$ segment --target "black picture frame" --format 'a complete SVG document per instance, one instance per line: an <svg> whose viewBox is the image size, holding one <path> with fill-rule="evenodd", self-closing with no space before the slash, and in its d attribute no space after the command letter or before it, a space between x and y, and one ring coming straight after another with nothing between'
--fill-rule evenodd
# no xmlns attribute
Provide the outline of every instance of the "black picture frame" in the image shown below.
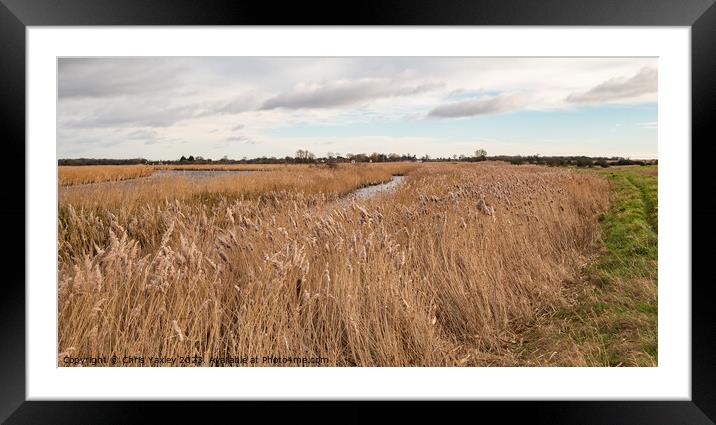
<svg viewBox="0 0 716 425"><path fill-rule="evenodd" d="M25 271L25 231L30 224L25 216L25 124L26 26L111 25L544 25L573 26L691 26L692 96L692 228L699 229L692 237L692 401L625 401L481 402L444 406L413 402L380 414L380 419L405 422L417 418L462 421L464 417L479 419L498 418L502 422L564 424L713 424L716 417L716 352L712 338L716 333L716 317L705 263L714 258L713 238L716 219L716 199L698 194L712 193L707 164L713 131L711 114L716 110L716 7L713 0L668 1L620 0L545 0L537 1L495 0L475 2L452 0L335 3L323 5L294 2L279 5L255 2L203 2L187 0L124 1L94 0L0 0L0 106L2 110L3 150L7 160L0 169L6 197L0 205L0 219L5 223L4 286L0 299L0 418L9 424L32 423L36 424L123 423L142 422L158 413L165 422L210 422L212 417L247 418L256 415L266 421L285 416L358 422L373 420L375 403L336 402L305 405L287 401L266 406L265 402L243 403L240 408L233 402L154 402L26 401L25 368ZM25 222L24 228L14 223Z"/></svg>

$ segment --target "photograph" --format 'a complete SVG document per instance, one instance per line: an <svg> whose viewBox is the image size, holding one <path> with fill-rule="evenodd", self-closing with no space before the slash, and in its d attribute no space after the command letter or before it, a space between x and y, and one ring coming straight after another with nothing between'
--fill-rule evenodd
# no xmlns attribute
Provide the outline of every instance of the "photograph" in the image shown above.
<svg viewBox="0 0 716 425"><path fill-rule="evenodd" d="M716 66L716 0L599 2L592 0L526 2L521 0L357 2L348 9L241 2L61 0L0 0L0 99L4 133L6 276L2 303L0 424L132 424L157 416L176 423L220 422L239 413L269 420L338 418L346 424L374 421L462 421L474 413L506 422L596 425L716 424L715 314L706 266L713 257L716 210L710 173Z"/></svg>
<svg viewBox="0 0 716 425"><path fill-rule="evenodd" d="M56 146L57 367L658 367L658 57L258 56L57 56Z"/></svg>

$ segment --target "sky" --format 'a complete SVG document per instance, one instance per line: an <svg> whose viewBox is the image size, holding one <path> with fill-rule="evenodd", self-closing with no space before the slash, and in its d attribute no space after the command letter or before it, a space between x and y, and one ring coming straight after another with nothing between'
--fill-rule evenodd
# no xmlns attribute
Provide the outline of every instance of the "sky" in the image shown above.
<svg viewBox="0 0 716 425"><path fill-rule="evenodd" d="M172 160L191 155L214 159L293 156L298 149L307 149L318 156L381 152L437 157L472 155L476 149L486 149L489 155L577 155L640 158L657 158L657 58L470 58L448 57L356 57L334 58L306 57L130 57L126 58L58 58L57 158L145 158L151 160Z"/></svg>

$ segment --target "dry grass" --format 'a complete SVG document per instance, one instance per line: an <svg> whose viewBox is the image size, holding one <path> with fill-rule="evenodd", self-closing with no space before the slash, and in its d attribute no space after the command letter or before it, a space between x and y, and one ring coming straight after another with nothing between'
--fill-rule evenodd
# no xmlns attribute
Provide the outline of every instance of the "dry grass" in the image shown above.
<svg viewBox="0 0 716 425"><path fill-rule="evenodd" d="M600 252L589 264L578 279L566 286L565 296L566 306L538 317L520 334L523 340L514 365L618 366L657 366L658 362L658 193L657 166L623 166L588 172L605 176L611 182L611 209L600 217L602 229L602 240Z"/></svg>
<svg viewBox="0 0 716 425"><path fill-rule="evenodd" d="M265 171L303 167L308 167L308 165L294 165L272 164L169 164L165 165L154 165L153 167L158 170L179 170L226 171Z"/></svg>
<svg viewBox="0 0 716 425"><path fill-rule="evenodd" d="M110 166L58 166L58 182L60 186L67 186L112 181L118 181L150 176L153 172L153 167L145 165L114 165Z"/></svg>
<svg viewBox="0 0 716 425"><path fill-rule="evenodd" d="M121 189L96 186L61 193L59 229L59 351L78 356L105 355L183 356L260 356L269 355L325 357L332 366L440 366L501 364L510 357L509 344L516 326L563 304L563 282L575 278L598 237L597 215L608 207L608 186L604 178L562 169L482 163L454 165L345 166L332 170L303 167L193 181L163 179ZM405 173L409 176L394 194L358 201L340 197L356 187Z"/></svg>
<svg viewBox="0 0 716 425"><path fill-rule="evenodd" d="M204 178L195 178L184 176L165 176L137 181L129 181L72 188L66 188L60 192L60 205L72 205L79 208L92 209L96 211L109 210L119 214L126 213L134 214L137 209L148 205L157 206L169 201L186 200L191 203L213 204L222 200L239 200L256 199L282 192L288 192L306 195L321 195L323 203L333 200L360 187L381 183L390 180L393 175L404 174L415 168L415 164L397 163L396 164L364 165L341 165L334 169L304 165L288 166L277 166L273 170L240 174L230 174Z"/></svg>

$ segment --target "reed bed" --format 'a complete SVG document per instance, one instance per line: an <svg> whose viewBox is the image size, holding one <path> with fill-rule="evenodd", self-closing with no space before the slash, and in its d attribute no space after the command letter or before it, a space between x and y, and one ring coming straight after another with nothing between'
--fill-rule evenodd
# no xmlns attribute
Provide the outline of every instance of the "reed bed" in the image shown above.
<svg viewBox="0 0 716 425"><path fill-rule="evenodd" d="M291 164L292 165L284 164L222 164L219 163L215 164L173 164L153 165L154 169L159 170L184 170L207 171L266 171L300 167L307 168L308 164L303 165Z"/></svg>
<svg viewBox="0 0 716 425"><path fill-rule="evenodd" d="M333 200L361 187L382 183L390 180L393 175L404 174L417 167L413 164L397 163L374 166L365 164L355 165L342 164L335 168L303 166L282 166L270 171L260 171L242 174L218 174L214 177L196 178L181 175L154 177L137 181L130 181L64 188L59 193L61 212L62 206L71 205L75 207L100 211L108 210L119 214L126 213L133 214L142 206L150 205L154 206L179 199L194 203L212 204L221 200L237 200L255 199L275 193L287 191L307 195L314 194L322 196L322 202Z"/></svg>
<svg viewBox="0 0 716 425"><path fill-rule="evenodd" d="M133 179L150 176L154 170L151 166L143 165L111 165L89 166L58 166L58 182L59 186L68 186L85 184Z"/></svg>
<svg viewBox="0 0 716 425"><path fill-rule="evenodd" d="M599 235L597 215L608 207L608 182L596 176L560 169L492 163L344 167L334 170L304 168L224 177L198 183L170 179L114 191L95 187L61 193L59 225L59 352L80 356L106 355L183 356L293 356L326 358L334 366L451 366L509 364L512 354L505 347L517 327L542 311L560 307L564 281L575 278ZM393 193L359 201L343 196L358 186L389 179L392 174L408 174L405 182ZM101 202L89 200L101 194Z"/></svg>

